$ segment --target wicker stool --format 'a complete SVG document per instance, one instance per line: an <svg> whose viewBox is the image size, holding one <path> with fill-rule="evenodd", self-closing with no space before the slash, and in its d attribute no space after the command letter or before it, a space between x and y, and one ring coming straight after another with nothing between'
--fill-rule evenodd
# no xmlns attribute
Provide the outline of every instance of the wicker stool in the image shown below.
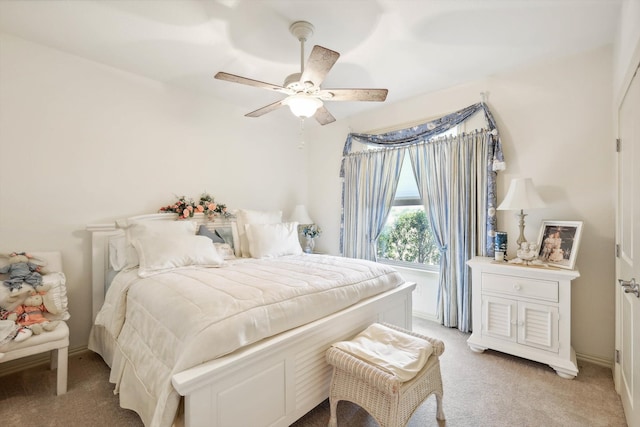
<svg viewBox="0 0 640 427"><path fill-rule="evenodd" d="M414 412L426 398L432 394L436 394L437 412L436 419L445 420L442 408L443 389L439 361L439 357L444 351L444 342L402 329L385 323L385 326L428 341L433 345L433 352L425 365L414 378L406 382L401 382L397 377L382 370L335 347L330 347L326 354L326 359L329 364L335 366L330 386L330 416L329 427L337 427L336 411L338 402L344 400L350 401L358 405L368 412L382 427L404 427Z"/></svg>

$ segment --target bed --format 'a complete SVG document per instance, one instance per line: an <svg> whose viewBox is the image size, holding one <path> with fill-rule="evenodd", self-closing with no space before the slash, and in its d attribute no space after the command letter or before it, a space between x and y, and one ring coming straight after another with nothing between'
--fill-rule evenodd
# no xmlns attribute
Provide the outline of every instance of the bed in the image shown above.
<svg viewBox="0 0 640 427"><path fill-rule="evenodd" d="M404 282L398 273L387 266L367 261L301 253L296 224L267 220L264 214L255 212L256 224L240 215L237 220L217 220L177 221L174 214L150 214L112 223L87 226L92 236L93 325L88 348L100 354L111 369L110 381L114 383L122 407L137 411L146 426L288 426L327 398L331 369L325 360L325 352L332 342L349 339L373 322L387 322L411 330L411 294L416 284ZM166 228L181 231L177 234L153 234ZM139 229L146 230L141 236L133 232ZM209 258L209 247L217 248ZM166 251L173 253L167 261Z"/></svg>

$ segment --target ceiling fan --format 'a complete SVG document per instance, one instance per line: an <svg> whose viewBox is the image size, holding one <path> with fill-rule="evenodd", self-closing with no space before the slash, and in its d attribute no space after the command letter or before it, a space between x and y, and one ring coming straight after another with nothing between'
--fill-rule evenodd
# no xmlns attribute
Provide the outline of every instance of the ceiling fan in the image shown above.
<svg viewBox="0 0 640 427"><path fill-rule="evenodd" d="M216 79L252 86L278 92L288 96L285 98L246 114L247 117L258 117L275 110L284 105L289 106L293 114L301 118L314 117L322 126L336 120L324 105L324 101L385 101L388 91L387 89L322 89L321 85L330 70L336 62L340 54L332 50L317 45L313 47L305 68L304 59L304 42L313 34L314 26L307 21L295 21L289 28L290 32L301 42L301 52L300 56L301 68L300 72L292 74L286 77L282 86L264 82L219 71L215 76Z"/></svg>

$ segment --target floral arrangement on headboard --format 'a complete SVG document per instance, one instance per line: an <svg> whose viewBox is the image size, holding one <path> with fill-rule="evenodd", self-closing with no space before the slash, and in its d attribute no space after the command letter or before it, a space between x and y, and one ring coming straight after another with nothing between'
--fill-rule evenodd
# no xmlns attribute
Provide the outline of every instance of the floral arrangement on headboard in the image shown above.
<svg viewBox="0 0 640 427"><path fill-rule="evenodd" d="M160 208L159 212L171 212L179 214L179 219L184 219L193 217L195 213L202 213L211 219L216 216L227 218L233 217L233 215L227 211L226 205L221 203L216 203L213 197L207 193L203 193L197 202L190 198L183 196L178 197L178 200L172 204Z"/></svg>

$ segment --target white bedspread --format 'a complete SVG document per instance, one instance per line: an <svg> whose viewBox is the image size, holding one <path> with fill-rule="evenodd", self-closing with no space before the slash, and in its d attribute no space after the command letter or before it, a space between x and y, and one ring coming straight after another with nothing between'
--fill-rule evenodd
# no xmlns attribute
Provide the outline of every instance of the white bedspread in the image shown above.
<svg viewBox="0 0 640 427"><path fill-rule="evenodd" d="M112 367L111 378L120 394L121 406L132 409L139 413L146 426L171 426L180 398L170 383L173 374L234 351L239 348L336 312L367 298L396 287L404 282L399 273L385 265L361 260L319 255L304 255L271 259L240 259L220 268L180 269L143 279L137 277L137 269L120 273L114 280L106 296L104 305L96 319L89 348L102 354ZM112 359L101 350L109 345L100 343L106 333L118 342Z"/></svg>

